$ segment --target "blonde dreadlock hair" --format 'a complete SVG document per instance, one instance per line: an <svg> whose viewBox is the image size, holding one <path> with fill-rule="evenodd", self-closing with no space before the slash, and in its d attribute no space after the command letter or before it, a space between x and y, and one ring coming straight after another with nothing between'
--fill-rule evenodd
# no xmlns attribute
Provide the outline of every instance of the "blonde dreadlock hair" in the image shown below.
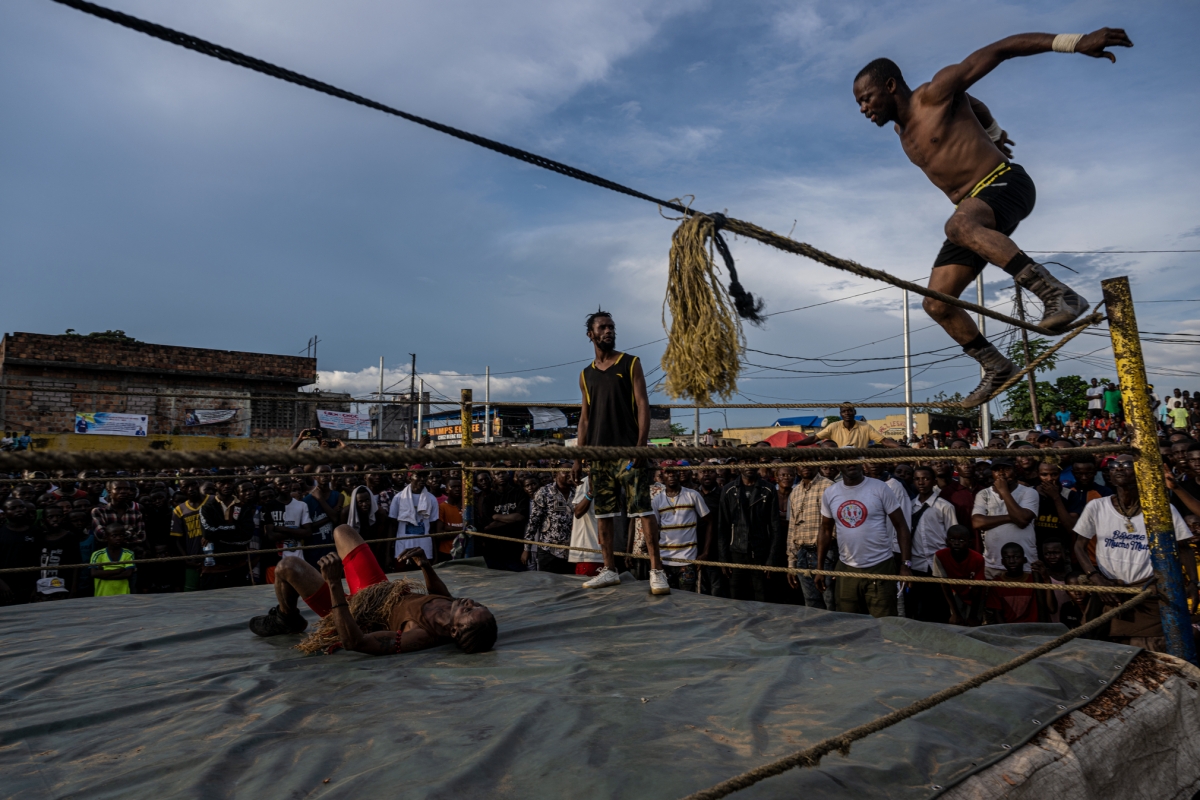
<svg viewBox="0 0 1200 800"><path fill-rule="evenodd" d="M390 582L386 581L363 588L349 599L349 611L357 624L366 633L388 630L392 609L401 598L411 595L424 593L407 580L402 579ZM338 643L339 637L331 614L321 619L316 629L295 647L308 655L320 652L328 652L329 648Z"/></svg>

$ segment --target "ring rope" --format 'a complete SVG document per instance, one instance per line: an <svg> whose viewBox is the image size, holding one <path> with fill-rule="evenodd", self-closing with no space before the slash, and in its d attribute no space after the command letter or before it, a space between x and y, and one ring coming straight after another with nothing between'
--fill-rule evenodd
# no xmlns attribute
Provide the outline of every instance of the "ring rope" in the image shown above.
<svg viewBox="0 0 1200 800"><path fill-rule="evenodd" d="M925 455L926 450L914 449L905 452L918 454L884 456L856 459L785 461L745 461L675 465L672 469L686 471L727 468L736 469L749 466L769 468L811 466L834 466L846 463L901 463L940 460L969 461L975 459L975 450L968 450L943 448ZM398 472L468 471L481 472L558 472L570 469L569 465L545 467L463 464L455 462L440 466L426 466L404 465L393 468L331 472L280 473L276 475L254 474L249 473L229 476L236 480L245 480L297 477L313 478L324 475L334 478L380 474L392 475ZM60 478L0 478L0 484L36 484L45 483L124 480L129 481L181 481L214 482L219 476L211 474L181 474L163 475L155 473L82 478L72 476ZM1040 458L1057 464L1063 456L1060 450L1036 448ZM1102 454L1109 454L1109 449L1123 446L1113 446L1078 448L1090 453L1100 450ZM948 455L954 451L961 455ZM568 457L558 460L571 461Z"/></svg>
<svg viewBox="0 0 1200 800"><path fill-rule="evenodd" d="M1101 627L1119 615L1134 608L1152 595L1152 591L1147 590L1092 620L1007 662L991 668L971 678L869 722L823 740L812 746L687 796L683 800L718 800L773 776L778 775L797 767L816 767L823 757L835 751L847 757L853 743L901 722L1012 671L1025 664Z"/></svg>
<svg viewBox="0 0 1200 800"><path fill-rule="evenodd" d="M1057 342L1036 358L1032 359L1026 367L1012 376L996 390L991 394L986 403L998 397L1020 381L1037 368L1065 345L1081 333L1085 332L1095 322L1088 324L1081 324L1074 328ZM1107 317L1099 314L1099 308L1103 300L1094 307L1092 314L1084 318L1084 322L1099 317L1101 321Z"/></svg>
<svg viewBox="0 0 1200 800"><path fill-rule="evenodd" d="M1052 588L1052 584L1033 584L1025 582L987 581L920 576L882 575L866 575L828 570L741 564L706 560L672 558L672 563L733 569L742 569L776 573L794 574L809 577L819 576L876 580L893 580L917 583L934 583L974 587L1023 588ZM548 550L567 550L597 554L602 550L562 544L552 544L526 539L519 539L474 531L448 531L436 533L363 540L369 544L451 536L466 535L509 542L521 542ZM276 550L260 548L233 552L161 557L118 562L105 562L108 564L135 565L200 560L206 558L220 558L274 554ZM0 569L0 574L88 568L105 565L87 564L21 567ZM1079 585L1070 587L1070 591L1123 594L1131 594L1141 590L1135 587L1115 587ZM614 552L613 556L647 560L651 559L648 554ZM330 544L289 547L287 551L322 549L330 549Z"/></svg>
<svg viewBox="0 0 1200 800"><path fill-rule="evenodd" d="M1016 451L1008 449L971 449L968 456L952 455L952 450L904 450L905 455L878 456L879 448L762 448L671 446L622 447L582 446L567 448L558 445L522 448L482 446L424 449L391 446L385 447L296 450L277 448L211 451L56 452L52 451L31 451L0 453L0 472L100 469L142 469L146 470L271 465L285 467L311 465L395 463L403 465L481 461L488 462L506 461L518 456L523 460L585 459L598 461L730 458L788 458L795 461L862 461L866 463L884 463L922 458L928 460L959 460L966 458L1014 457ZM1136 453L1136 449L1127 445L1103 445L1085 449L1094 455Z"/></svg>

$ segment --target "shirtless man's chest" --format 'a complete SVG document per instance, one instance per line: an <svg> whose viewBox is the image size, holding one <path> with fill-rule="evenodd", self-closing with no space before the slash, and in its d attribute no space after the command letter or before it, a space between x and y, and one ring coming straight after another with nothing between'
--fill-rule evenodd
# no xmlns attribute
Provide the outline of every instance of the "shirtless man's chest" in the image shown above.
<svg viewBox="0 0 1200 800"><path fill-rule="evenodd" d="M924 172L928 178L956 204L969 194L976 184L1004 160L1004 156L989 138L976 118L965 95L959 95L944 103L930 104L922 102L921 86L913 95L912 113L905 128L895 125L903 148L910 160Z"/></svg>

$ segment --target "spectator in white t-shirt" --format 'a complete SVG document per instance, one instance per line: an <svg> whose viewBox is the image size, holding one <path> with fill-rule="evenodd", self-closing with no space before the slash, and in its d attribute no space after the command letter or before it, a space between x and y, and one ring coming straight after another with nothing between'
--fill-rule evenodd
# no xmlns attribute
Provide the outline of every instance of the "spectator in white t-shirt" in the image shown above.
<svg viewBox="0 0 1200 800"><path fill-rule="evenodd" d="M836 571L847 574L836 579L836 600L838 611L883 617L897 615L897 589L895 580L871 580L868 575L911 575L911 540L909 528L895 493L882 481L864 476L861 462L848 462L841 467L842 481L826 488L821 500L821 527L818 538L817 563L822 563L835 535L840 558ZM897 531L901 565L894 556L892 538L887 525L889 519ZM817 575L814 581L819 591L825 591L825 578Z"/></svg>
<svg viewBox="0 0 1200 800"><path fill-rule="evenodd" d="M1011 458L999 457L992 460L993 485L983 489L976 494L972 515L972 524L983 540L986 578L993 579L1005 572L1001 557L1001 547L1010 542L1020 543L1025 553L1037 553L1035 522L1040 504L1040 496L1035 489L1022 485L1014 478L1015 464Z"/></svg>
<svg viewBox="0 0 1200 800"><path fill-rule="evenodd" d="M1115 494L1088 502L1074 528L1076 535L1074 552L1088 582L1099 586L1139 586L1153 577L1149 542L1131 455L1121 454L1111 463L1109 475ZM1134 609L1133 618L1119 617L1110 624L1109 639L1159 652L1166 649L1157 598L1153 598ZM1195 558L1190 545L1176 548L1184 571L1188 598L1200 602L1197 593ZM1176 509L1170 506L1175 541L1181 542L1192 538L1192 533ZM1105 607L1116 606L1128 596L1100 595ZM1096 540L1094 562L1088 551L1089 540Z"/></svg>
<svg viewBox="0 0 1200 800"><path fill-rule="evenodd" d="M599 551L596 513L592 505L589 478L585 475L577 485L572 499L573 511L573 518L570 546ZM575 574L591 577L595 575L603 564L603 557L601 552L583 552L571 549L568 556L568 561L575 564Z"/></svg>
<svg viewBox="0 0 1200 800"><path fill-rule="evenodd" d="M1097 378L1092 378L1090 384L1086 389L1086 394L1088 413L1088 419L1095 419L1102 416L1104 387L1099 384Z"/></svg>

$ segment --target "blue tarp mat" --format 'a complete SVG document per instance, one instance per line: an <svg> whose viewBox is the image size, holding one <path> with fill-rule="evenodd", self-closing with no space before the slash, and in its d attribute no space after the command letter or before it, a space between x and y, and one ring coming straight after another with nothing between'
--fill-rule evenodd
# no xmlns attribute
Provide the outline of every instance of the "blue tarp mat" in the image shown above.
<svg viewBox="0 0 1200 800"><path fill-rule="evenodd" d="M673 798L695 791L886 713L1007 660L1062 631L1060 625L998 626L970 629L728 600L678 592L657 599L632 578L614 589L586 592L576 577L534 573L512 574L458 565L440 570L452 590L490 605L499 619L500 637L494 653L466 656L452 645L403 656L305 656L292 648L297 637L258 639L246 630L246 620L272 605L272 589L266 586L187 594L97 598L0 609L0 796L16 798L596 798ZM739 793L737 798L927 798L1005 755L1068 710L1082 705L1122 671L1135 649L1078 640L1009 675L854 745L849 757L829 755L818 769L794 770Z"/></svg>

